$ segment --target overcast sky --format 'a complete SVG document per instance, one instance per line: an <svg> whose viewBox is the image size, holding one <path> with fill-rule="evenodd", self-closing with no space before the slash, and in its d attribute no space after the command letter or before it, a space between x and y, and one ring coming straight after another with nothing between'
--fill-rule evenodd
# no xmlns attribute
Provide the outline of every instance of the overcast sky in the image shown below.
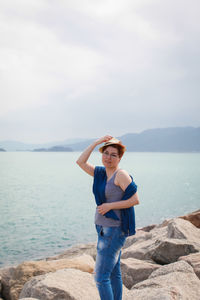
<svg viewBox="0 0 200 300"><path fill-rule="evenodd" d="M37 142L60 141L68 138L85 137L83 138L97 137L108 133L115 137L126 133L137 132L150 128L180 126L200 126L200 23L199 18L200 0L106 0L0 0L0 140L16 140L26 142Z"/></svg>

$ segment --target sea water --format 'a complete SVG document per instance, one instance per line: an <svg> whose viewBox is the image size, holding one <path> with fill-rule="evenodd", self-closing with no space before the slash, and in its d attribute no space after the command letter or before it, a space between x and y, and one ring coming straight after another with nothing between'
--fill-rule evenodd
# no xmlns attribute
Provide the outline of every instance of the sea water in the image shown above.
<svg viewBox="0 0 200 300"><path fill-rule="evenodd" d="M95 203L92 191L93 178L82 171L75 163L81 153L75 152L48 152L1 152L0 157L0 267L16 264L26 260L39 259L60 253L75 244L96 241L96 235L94 224ZM136 226L140 227L161 222L165 219L185 214L200 208L200 187L199 183L200 173L200 153L141 153L127 152L120 162L120 167L128 171L133 177L137 185L141 204L135 207L136 215ZM93 152L89 161L95 165L101 165L101 154Z"/></svg>

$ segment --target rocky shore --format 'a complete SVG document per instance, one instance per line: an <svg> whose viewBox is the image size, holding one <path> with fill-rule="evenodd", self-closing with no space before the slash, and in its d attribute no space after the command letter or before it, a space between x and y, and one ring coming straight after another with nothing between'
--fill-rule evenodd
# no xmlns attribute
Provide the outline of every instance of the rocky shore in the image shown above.
<svg viewBox="0 0 200 300"><path fill-rule="evenodd" d="M167 220L158 225L151 225L137 230L136 235L128 238L122 251L121 262L121 267L124 286L123 289L123 299L146 300L200 300L200 209L188 215ZM91 243L70 248L63 253L57 256L47 258L44 260L23 262L17 266L0 269L0 299L11 300L24 299L55 300L95 300L99 299L98 293L95 285L92 273L94 269L96 253L96 243Z"/></svg>

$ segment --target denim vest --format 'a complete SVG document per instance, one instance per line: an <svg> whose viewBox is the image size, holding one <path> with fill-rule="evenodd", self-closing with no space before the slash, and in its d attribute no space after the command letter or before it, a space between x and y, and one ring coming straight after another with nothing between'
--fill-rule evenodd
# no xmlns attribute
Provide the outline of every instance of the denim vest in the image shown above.
<svg viewBox="0 0 200 300"><path fill-rule="evenodd" d="M107 176L106 172L105 167L96 166L94 172L93 192L95 197L95 199L97 206L98 206L106 202L105 192L105 188L107 180ZM131 208L121 209L121 227L126 236L134 235L136 233L135 228L135 212L134 207L129 207ZM132 181L125 190L124 195L121 200L126 200L136 193L137 189L137 186L133 180L132 175L131 177ZM105 214L106 217L115 219L116 220L120 220L112 209Z"/></svg>

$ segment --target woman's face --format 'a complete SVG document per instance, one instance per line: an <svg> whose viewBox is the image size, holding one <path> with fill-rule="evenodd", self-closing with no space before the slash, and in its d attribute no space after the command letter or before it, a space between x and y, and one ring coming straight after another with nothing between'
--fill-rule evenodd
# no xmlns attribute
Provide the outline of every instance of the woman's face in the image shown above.
<svg viewBox="0 0 200 300"><path fill-rule="evenodd" d="M109 146L103 151L102 156L102 162L105 167L110 168L116 168L118 165L121 159L119 156L118 149L115 148L111 146Z"/></svg>

